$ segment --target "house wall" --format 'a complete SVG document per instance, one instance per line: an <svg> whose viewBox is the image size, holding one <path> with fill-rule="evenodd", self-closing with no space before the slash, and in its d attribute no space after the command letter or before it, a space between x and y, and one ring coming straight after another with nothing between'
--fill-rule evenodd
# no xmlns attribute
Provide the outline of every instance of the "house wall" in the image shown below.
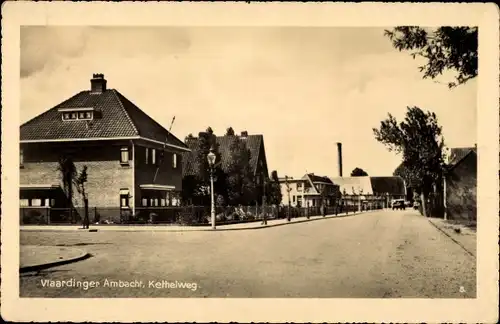
<svg viewBox="0 0 500 324"><path fill-rule="evenodd" d="M164 151L163 163L159 160L160 152L164 148L160 145L156 145L145 142L136 143L134 150L135 158L135 200L135 206L142 206L142 197L149 197L152 191L146 190L141 191L140 186L142 184L151 184L175 186L174 192L180 193L182 189L182 156L180 152ZM146 165L146 148L152 149L156 149L156 164L151 164L151 149L149 155L149 161ZM173 156L175 153L177 157L176 168L174 168L173 161ZM155 173L158 168L158 172L155 179Z"/></svg>
<svg viewBox="0 0 500 324"><path fill-rule="evenodd" d="M472 153L463 159L446 177L446 209L448 219L476 220L477 216L476 198L477 184L477 156Z"/></svg>
<svg viewBox="0 0 500 324"><path fill-rule="evenodd" d="M280 181L280 185L282 196L282 205L286 205L285 206L289 205L289 201L288 199L290 196L290 206L296 207L299 200L297 197L301 197L299 198L303 201L302 202L301 206L303 207L307 206L305 205L304 194L303 196L306 181L304 180L299 181L295 180L296 181L291 181L290 180L289 185L291 189L289 197L288 196L287 188L285 182ZM299 189L297 185L299 182L303 186Z"/></svg>
<svg viewBox="0 0 500 324"><path fill-rule="evenodd" d="M119 193L122 188L132 189L133 173L132 165L120 165L121 146L128 146L130 151L131 146L129 142L107 141L89 143L81 142L64 143L20 144L23 151L24 162L20 170L20 185L45 184L58 184L63 188L61 173L58 169L59 157L70 153L78 172L86 165L88 169L88 180L86 187L90 206L109 207L119 207ZM74 206L83 206L80 195L74 186Z"/></svg>

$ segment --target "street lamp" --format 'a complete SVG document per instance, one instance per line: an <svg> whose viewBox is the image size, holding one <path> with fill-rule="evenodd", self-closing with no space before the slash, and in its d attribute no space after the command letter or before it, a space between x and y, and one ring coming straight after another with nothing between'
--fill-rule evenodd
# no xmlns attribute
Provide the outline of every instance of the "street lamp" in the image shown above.
<svg viewBox="0 0 500 324"><path fill-rule="evenodd" d="M211 221L212 229L216 229L215 220L215 210L214 189L214 173L216 156L213 151L213 147L208 154L207 157L210 170L211 195Z"/></svg>

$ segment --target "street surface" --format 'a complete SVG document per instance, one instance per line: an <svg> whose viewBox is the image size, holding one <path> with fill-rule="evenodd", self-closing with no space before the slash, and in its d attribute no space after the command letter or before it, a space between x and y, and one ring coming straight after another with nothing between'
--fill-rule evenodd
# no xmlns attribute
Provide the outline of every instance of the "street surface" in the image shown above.
<svg viewBox="0 0 500 324"><path fill-rule="evenodd" d="M261 297L392 298L405 297L428 298L474 298L476 294L476 260L414 210L398 211L384 210L347 217L254 230L203 232L34 232L21 232L21 245L54 245L77 246L94 255L89 259L33 273L20 274L20 297Z"/></svg>

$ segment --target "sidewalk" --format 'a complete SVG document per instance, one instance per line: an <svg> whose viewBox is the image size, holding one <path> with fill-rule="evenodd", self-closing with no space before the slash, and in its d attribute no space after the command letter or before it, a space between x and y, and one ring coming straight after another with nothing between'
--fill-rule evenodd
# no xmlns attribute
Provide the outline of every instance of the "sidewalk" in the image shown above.
<svg viewBox="0 0 500 324"><path fill-rule="evenodd" d="M20 245L20 272L38 271L46 268L69 263L74 262L88 258L90 255L85 251L77 248L56 246L46 246L24 245Z"/></svg>
<svg viewBox="0 0 500 324"><path fill-rule="evenodd" d="M452 224L443 219L435 218L428 218L429 222L433 225L439 230L460 246L472 256L476 257L477 247L477 233L473 230L464 225ZM458 233L456 229L460 231Z"/></svg>
<svg viewBox="0 0 500 324"><path fill-rule="evenodd" d="M347 214L343 213L336 215L328 215L324 217L320 216L312 216L308 219L305 217L292 218L290 222L285 219L278 219L268 220L266 225L262 225L260 221L245 223L222 225L216 226L216 231L259 229L280 226L326 219L336 218L357 215L361 212L355 212ZM178 232L201 231L213 231L210 226L191 226L169 225L149 225L146 224L142 225L90 225L90 230L107 231L155 231ZM78 229L82 226L77 224L74 225L20 225L20 231L51 231L55 232L68 231L79 231L88 232L89 230ZM364 211L360 213L366 214L374 211Z"/></svg>

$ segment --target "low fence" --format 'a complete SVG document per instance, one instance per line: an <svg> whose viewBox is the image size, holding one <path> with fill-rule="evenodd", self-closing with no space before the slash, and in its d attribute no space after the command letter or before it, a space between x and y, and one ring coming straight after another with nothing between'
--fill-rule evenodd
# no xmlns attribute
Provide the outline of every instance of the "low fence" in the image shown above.
<svg viewBox="0 0 500 324"><path fill-rule="evenodd" d="M183 206L181 207L136 207L134 212L130 209L107 207L88 207L90 224L169 224L197 226L209 225L211 220L210 206ZM248 222L277 219L319 216L346 212L351 213L359 210L359 206L352 205L325 207L324 213L321 207L268 206L264 208L260 206L216 207L216 224L227 224ZM30 224L36 225L81 224L84 218L85 212L83 207L69 208L29 207L20 207L20 225L26 225ZM362 205L363 210L377 209L381 206L372 206Z"/></svg>

